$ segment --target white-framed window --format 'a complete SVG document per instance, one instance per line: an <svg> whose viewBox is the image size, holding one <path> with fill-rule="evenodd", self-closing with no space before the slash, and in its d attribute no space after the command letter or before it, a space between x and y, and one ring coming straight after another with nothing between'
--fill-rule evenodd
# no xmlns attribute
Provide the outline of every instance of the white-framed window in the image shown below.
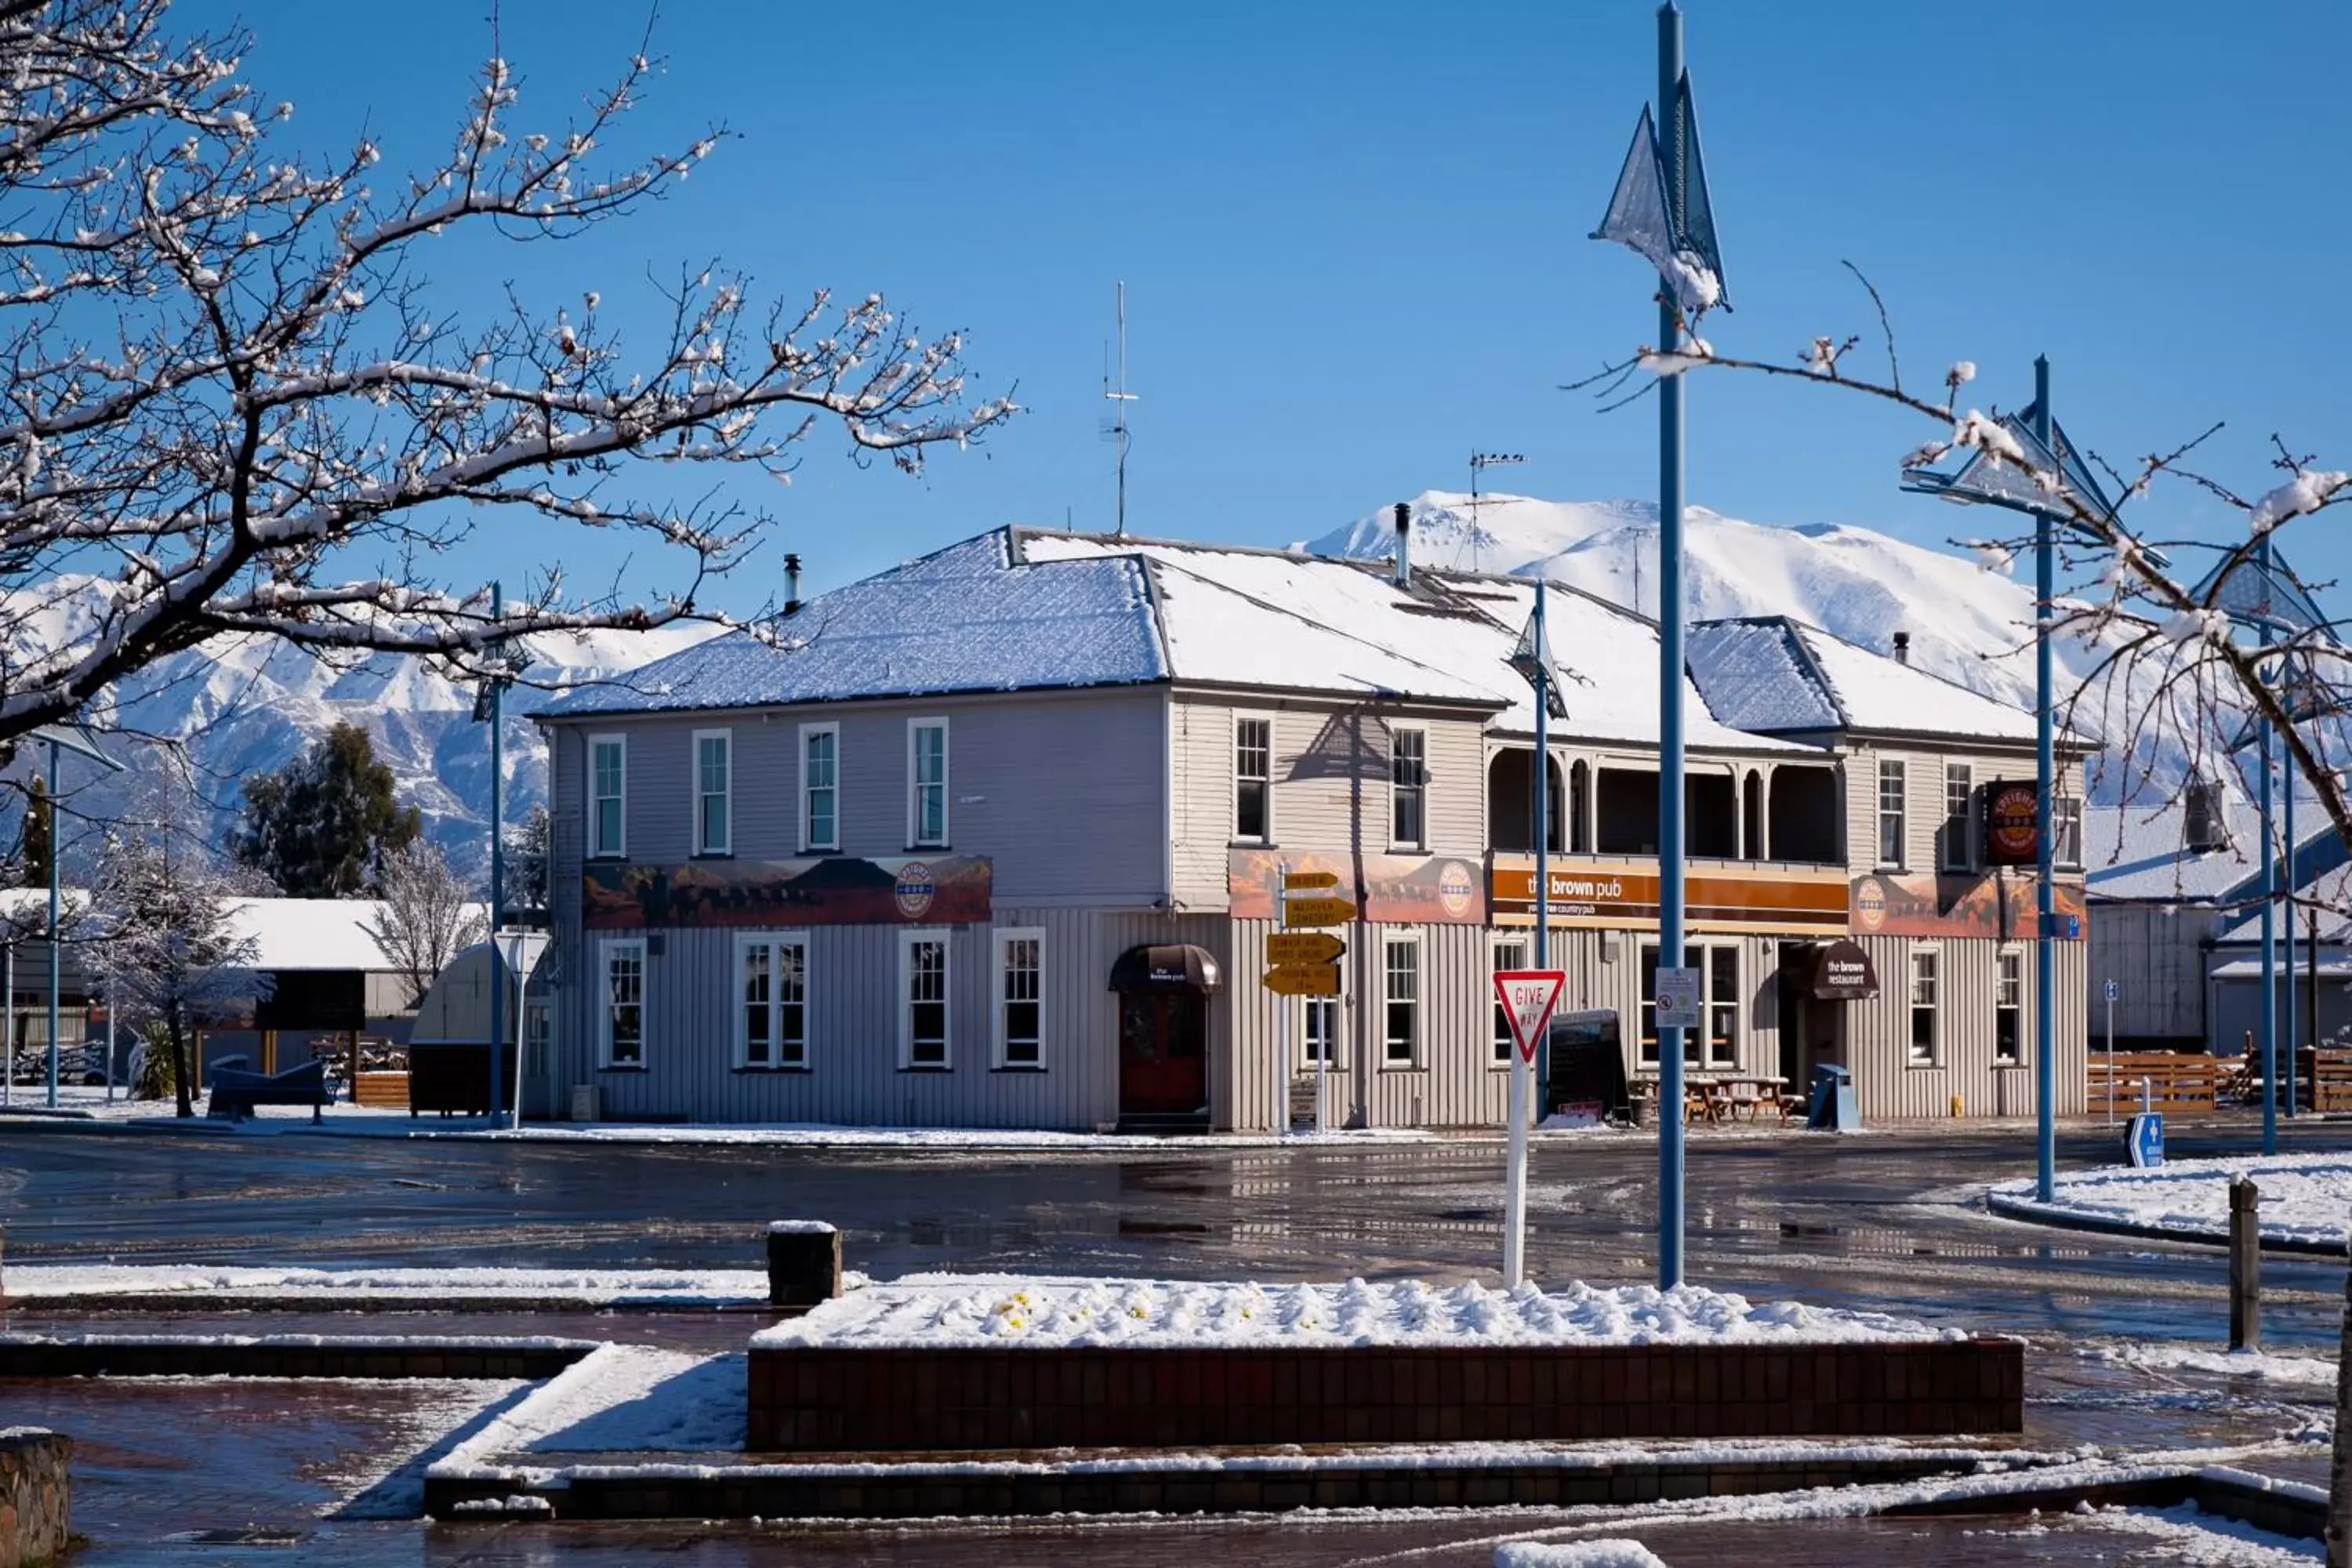
<svg viewBox="0 0 2352 1568"><path fill-rule="evenodd" d="M809 946L805 932L758 933L739 933L736 943L736 1016L734 1040L734 1066L747 1070L803 1068L808 1065L809 1023Z"/></svg>
<svg viewBox="0 0 2352 1568"><path fill-rule="evenodd" d="M922 848L946 847L949 843L949 723L944 718L909 720L908 726L908 847Z"/></svg>
<svg viewBox="0 0 2352 1568"><path fill-rule="evenodd" d="M1419 1065L1422 1042L1422 1003L1421 943L1417 933L1393 933L1383 939L1382 988L1383 1061L1391 1067L1408 1067Z"/></svg>
<svg viewBox="0 0 2352 1568"><path fill-rule="evenodd" d="M731 729L697 730L692 735L694 827L692 851L694 856L724 856L731 853Z"/></svg>
<svg viewBox="0 0 2352 1568"><path fill-rule="evenodd" d="M2078 869L2083 866L2083 804L2081 798L2059 795L2053 798L2053 865L2059 868Z"/></svg>
<svg viewBox="0 0 2352 1568"><path fill-rule="evenodd" d="M1509 1016L1491 984L1492 974L1529 968L1529 939L1521 936L1496 937L1490 943L1490 992L1493 995L1493 1061L1496 1066L1508 1067L1513 1060L1516 1043Z"/></svg>
<svg viewBox="0 0 2352 1568"><path fill-rule="evenodd" d="M1878 823L1877 862L1880 867L1900 868L1905 864L1906 828L1906 765L1902 761L1882 760L1878 766Z"/></svg>
<svg viewBox="0 0 2352 1568"><path fill-rule="evenodd" d="M1239 841L1271 842L1273 836L1272 811L1272 720L1265 718L1235 717L1234 733L1234 836Z"/></svg>
<svg viewBox="0 0 2352 1568"><path fill-rule="evenodd" d="M838 851L841 846L839 815L839 726L837 722L803 723L799 729L801 779L800 849L804 853Z"/></svg>
<svg viewBox="0 0 2352 1568"><path fill-rule="evenodd" d="M642 938L610 939L602 943L600 965L602 986L599 1028L600 1063L606 1068L642 1068L646 1064L646 946Z"/></svg>
<svg viewBox="0 0 2352 1568"><path fill-rule="evenodd" d="M1000 928L995 932L997 992L995 1011L996 1064L1006 1068L1043 1068L1043 1010L1042 989L1045 931L1035 928Z"/></svg>
<svg viewBox="0 0 2352 1568"><path fill-rule="evenodd" d="M1737 942L1690 942L1685 948L1685 966L1699 969L1706 1027L1683 1032L1684 1058L1687 1068L1725 1069L1738 1065L1741 1026L1740 947ZM1656 1019L1656 972L1659 965L1659 947L1652 942L1640 949L1640 973L1642 1007L1640 1057L1644 1065L1655 1066L1659 1060L1659 1033Z"/></svg>
<svg viewBox="0 0 2352 1568"><path fill-rule="evenodd" d="M530 1079L545 1080L551 1074L555 1005L552 995L526 997L523 1006L522 1033L524 1050L524 1076Z"/></svg>
<svg viewBox="0 0 2352 1568"><path fill-rule="evenodd" d="M1394 847L1421 848L1425 845L1427 775L1426 758L1427 733L1423 729L1397 727L1391 730L1391 843Z"/></svg>
<svg viewBox="0 0 2352 1568"><path fill-rule="evenodd" d="M1908 956L1910 1026L1907 1058L1912 1065L1933 1066L1941 1062L1940 1006L1940 951L1932 947L1914 947Z"/></svg>
<svg viewBox="0 0 2352 1568"><path fill-rule="evenodd" d="M1304 1062L1310 1068L1319 1060L1327 1070L1339 1070L1345 1066L1341 1047L1344 1026L1342 997L1302 997L1302 1041Z"/></svg>
<svg viewBox="0 0 2352 1568"><path fill-rule="evenodd" d="M592 858L623 858L625 852L626 741L621 734L602 734L588 737L588 788L590 828L589 853Z"/></svg>
<svg viewBox="0 0 2352 1568"><path fill-rule="evenodd" d="M943 931L902 931L899 947L899 1017L900 1067L916 1069L945 1069L950 1066L950 961L949 937Z"/></svg>
<svg viewBox="0 0 2352 1568"><path fill-rule="evenodd" d="M2022 1040L2024 954L2020 949L2003 948L1997 956L1994 1031L1994 1059L1997 1064L2016 1064L2023 1061Z"/></svg>
<svg viewBox="0 0 2352 1568"><path fill-rule="evenodd" d="M1972 826L1973 777L1969 764L1948 763L1945 769L1946 793L1946 814L1940 857L1943 869L1965 872L1973 867Z"/></svg>

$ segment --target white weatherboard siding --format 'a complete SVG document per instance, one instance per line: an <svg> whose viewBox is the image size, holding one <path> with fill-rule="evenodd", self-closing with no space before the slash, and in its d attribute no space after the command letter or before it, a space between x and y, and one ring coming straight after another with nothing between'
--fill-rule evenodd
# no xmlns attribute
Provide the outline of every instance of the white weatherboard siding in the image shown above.
<svg viewBox="0 0 2352 1568"><path fill-rule="evenodd" d="M2022 1117L2035 1114L2036 989L2032 942L2009 944L2024 954L2021 1065L1997 1068L1993 1060L1996 955L2004 944L1988 940L1859 936L1879 975L1882 992L1875 1000L1846 1003L1846 1059L1853 1068L1860 1109L1865 1121L1948 1118L1951 1095L1963 1095L1966 1115ZM2056 942L2058 1115L2078 1114L2084 1109L2086 1067L2084 1029L2084 942ZM1909 952L1927 946L1939 952L1940 1038L1937 1066L1910 1065Z"/></svg>

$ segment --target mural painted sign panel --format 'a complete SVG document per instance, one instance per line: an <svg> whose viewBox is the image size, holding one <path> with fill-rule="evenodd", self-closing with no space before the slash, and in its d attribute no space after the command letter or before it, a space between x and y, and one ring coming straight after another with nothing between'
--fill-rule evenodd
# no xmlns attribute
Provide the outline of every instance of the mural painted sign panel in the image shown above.
<svg viewBox="0 0 2352 1568"><path fill-rule="evenodd" d="M714 860L665 865L591 863L583 872L583 925L591 931L671 927L765 927L865 924L957 924L986 922L992 914L992 861L984 856L871 858L832 858L768 861Z"/></svg>
<svg viewBox="0 0 2352 1568"><path fill-rule="evenodd" d="M2037 896L2035 878L2028 876L1991 877L1946 877L1929 873L1879 873L1854 879L1852 887L1852 931L1858 935L2030 940L2034 934ZM2053 889L2059 936L2081 937L2086 907L2082 885L2060 881Z"/></svg>
<svg viewBox="0 0 2352 1568"><path fill-rule="evenodd" d="M1843 873L1832 869L1820 872L1693 872L1685 879L1685 918L1695 926L1753 926L1777 931L1843 931L1847 922L1848 889ZM1654 863L1579 862L1553 862L1548 879L1552 924L1585 928L1655 928L1659 920L1659 878ZM1530 858L1497 856L1491 872L1490 892L1497 923L1531 923L1535 899L1535 871Z"/></svg>
<svg viewBox="0 0 2352 1568"><path fill-rule="evenodd" d="M1332 873L1336 896L1353 901L1368 921L1428 924L1485 924L1487 915L1475 861L1451 857L1381 855L1358 858L1339 855L1286 854L1262 849L1229 850L1228 891L1231 916L1239 919L1272 919L1275 912L1273 889L1280 866L1286 865L1297 887L1302 875Z"/></svg>

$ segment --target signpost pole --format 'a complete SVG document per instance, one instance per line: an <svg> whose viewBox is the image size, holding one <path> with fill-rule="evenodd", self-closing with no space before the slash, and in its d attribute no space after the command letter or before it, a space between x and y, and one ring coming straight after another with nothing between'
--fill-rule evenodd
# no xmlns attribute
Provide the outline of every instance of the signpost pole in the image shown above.
<svg viewBox="0 0 2352 1568"><path fill-rule="evenodd" d="M2107 1101L2107 1123L2112 1127L2114 1120L2114 1017L2117 989L2116 984L2111 977L2105 984L2105 1052L2106 1059Z"/></svg>
<svg viewBox="0 0 2352 1568"><path fill-rule="evenodd" d="M1503 1270L1503 1285L1507 1290L1523 1282L1527 1187L1528 1131L1528 1094L1530 1064L1526 1051L1516 1044L1509 1074L1507 1103L1508 1136Z"/></svg>
<svg viewBox="0 0 2352 1568"><path fill-rule="evenodd" d="M1284 995L1278 1005L1273 1056L1271 1128L1277 1138L1287 1131L1288 1046L1288 1028L1294 999ZM1288 860L1277 860L1276 878L1276 931L1288 931Z"/></svg>

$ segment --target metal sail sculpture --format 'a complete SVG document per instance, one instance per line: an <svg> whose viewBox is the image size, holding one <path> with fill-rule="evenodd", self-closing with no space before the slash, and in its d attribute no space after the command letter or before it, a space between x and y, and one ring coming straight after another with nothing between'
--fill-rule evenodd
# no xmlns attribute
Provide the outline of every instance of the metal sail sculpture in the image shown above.
<svg viewBox="0 0 2352 1568"><path fill-rule="evenodd" d="M1672 150L1662 147L1649 106L1644 105L1608 208L1591 238L1624 244L1652 262L1685 315L1694 320L1709 308L1731 309L1723 284L1723 263L1709 197L1689 77L1685 71L1676 81L1676 106L1683 134ZM1669 191L1679 186L1683 199L1679 204L1670 201Z"/></svg>

